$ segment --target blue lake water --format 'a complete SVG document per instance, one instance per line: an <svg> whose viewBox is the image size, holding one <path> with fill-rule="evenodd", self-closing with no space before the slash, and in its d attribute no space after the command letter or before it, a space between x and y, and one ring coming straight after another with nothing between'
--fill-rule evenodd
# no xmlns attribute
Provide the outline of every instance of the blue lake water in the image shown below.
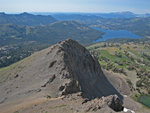
<svg viewBox="0 0 150 113"><path fill-rule="evenodd" d="M94 29L99 30L105 32L104 36L103 34L102 37L94 41L95 42L99 42L106 41L110 39L122 38L131 39L137 39L142 38L142 37L131 32L126 30L109 30L95 27L91 27Z"/></svg>

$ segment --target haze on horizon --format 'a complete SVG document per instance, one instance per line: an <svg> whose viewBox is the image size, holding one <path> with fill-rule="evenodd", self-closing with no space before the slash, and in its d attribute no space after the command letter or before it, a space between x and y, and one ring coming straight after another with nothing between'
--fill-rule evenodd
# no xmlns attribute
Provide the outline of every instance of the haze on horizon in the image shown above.
<svg viewBox="0 0 150 113"><path fill-rule="evenodd" d="M134 13L150 13L150 9L149 4L150 6L150 0L43 0L45 1L39 0L23 0L25 1L17 0L0 0L0 12L12 13L19 12L83 12L98 13L115 12L130 11Z"/></svg>

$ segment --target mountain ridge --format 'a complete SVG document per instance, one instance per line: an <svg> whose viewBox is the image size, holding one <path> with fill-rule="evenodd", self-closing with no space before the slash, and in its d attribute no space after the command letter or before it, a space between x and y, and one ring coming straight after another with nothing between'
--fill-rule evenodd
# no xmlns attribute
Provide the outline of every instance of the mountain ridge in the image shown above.
<svg viewBox="0 0 150 113"><path fill-rule="evenodd" d="M0 24L11 24L24 25L33 26L42 25L46 25L57 21L55 18L49 15L50 16L35 15L24 12L25 13L17 14L10 14L0 13Z"/></svg>
<svg viewBox="0 0 150 113"><path fill-rule="evenodd" d="M1 29L0 36L1 43L5 43L2 45L9 43L11 43L11 41L15 43L16 42L34 41L40 42L41 43L45 43L54 44L58 42L59 41L67 39L65 38L70 38L75 39L80 42L83 43L89 43L99 38L100 38L103 33L103 32L98 31L91 28L79 22L75 21L58 21L60 22L55 22L51 24L42 26L28 26L9 24L0 24L1 27L0 28Z"/></svg>
<svg viewBox="0 0 150 113"><path fill-rule="evenodd" d="M36 57L35 58L31 60L29 64L22 66L25 68L23 68L18 72L14 72L16 73L15 75L11 75L9 79L7 80L10 82L9 85L11 84L10 80L15 81L19 83L21 85L17 86L14 86L18 84L13 84L14 88L19 87L17 89L13 89L19 91L21 94L21 92L23 88L22 86L27 86L25 87L31 90L32 86L34 90L33 91L40 88L42 91L42 89L48 93L53 97L55 97L80 91L82 89L85 97L92 98L106 96L108 96L112 94L117 94L121 97L118 92L114 89L113 88L104 75L97 60L93 58L89 52L82 46L77 43L77 42L70 39L65 40L59 43L41 51L36 53L27 59L31 59L34 55ZM31 78L35 78L35 80L33 79L31 83L30 77ZM102 78L102 83L98 82L99 80L100 82ZM50 87L51 91L49 92L48 90ZM24 80L23 81L25 82L18 82L20 81ZM18 65L17 67L23 67ZM94 91L92 87L95 87ZM86 82L89 80L91 82ZM19 93L15 95L18 95L19 97ZM97 85L97 84L101 84L102 85ZM48 84L48 88L47 90L47 86ZM87 89L86 87L88 87L88 91ZM97 87L98 90L96 90ZM108 89L110 90L105 90ZM105 91L100 91L103 90ZM18 92L13 92L16 93Z"/></svg>

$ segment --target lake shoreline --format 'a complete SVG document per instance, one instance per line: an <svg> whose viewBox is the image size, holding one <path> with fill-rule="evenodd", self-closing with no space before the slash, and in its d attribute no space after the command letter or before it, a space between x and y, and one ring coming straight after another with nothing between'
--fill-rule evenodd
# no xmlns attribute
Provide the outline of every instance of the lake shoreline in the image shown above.
<svg viewBox="0 0 150 113"><path fill-rule="evenodd" d="M125 30L114 30L104 29L96 27L90 27L96 30L102 31L105 33L101 36L103 37L98 38L98 39L93 41L94 43L98 42L102 42L113 39L119 39L117 38L124 39L139 39L144 37L135 34L129 31Z"/></svg>

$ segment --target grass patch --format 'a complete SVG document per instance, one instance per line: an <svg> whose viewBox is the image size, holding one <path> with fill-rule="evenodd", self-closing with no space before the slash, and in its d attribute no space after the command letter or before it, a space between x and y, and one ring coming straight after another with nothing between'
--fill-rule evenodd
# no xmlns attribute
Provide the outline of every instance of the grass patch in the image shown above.
<svg viewBox="0 0 150 113"><path fill-rule="evenodd" d="M68 105L65 104L61 105L55 106L55 108L61 108L66 106Z"/></svg>
<svg viewBox="0 0 150 113"><path fill-rule="evenodd" d="M131 97L132 99L138 102L138 98L142 95L140 94L133 94Z"/></svg>
<svg viewBox="0 0 150 113"><path fill-rule="evenodd" d="M99 50L99 54L98 58L101 65L106 65L108 62L102 59L104 58L104 57L110 60L108 61L112 63L118 68L126 68L127 67L126 62L134 63L130 60L131 59L127 57L124 53L119 51L122 57L119 57L115 55L110 54L107 50ZM117 62L119 63L116 63Z"/></svg>

